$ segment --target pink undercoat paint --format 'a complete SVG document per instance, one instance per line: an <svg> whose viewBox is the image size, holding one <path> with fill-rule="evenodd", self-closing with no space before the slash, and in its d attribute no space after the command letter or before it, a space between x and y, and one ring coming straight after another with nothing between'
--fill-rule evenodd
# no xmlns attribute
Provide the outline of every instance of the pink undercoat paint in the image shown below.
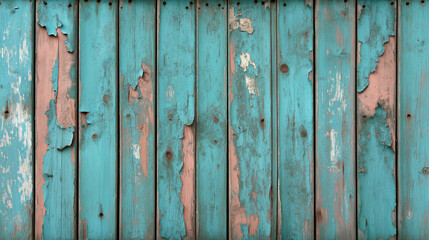
<svg viewBox="0 0 429 240"><path fill-rule="evenodd" d="M240 192L240 185L239 187L240 175L239 160L236 152L236 148L233 141L234 135L234 131L230 128L230 142L229 146L230 170L230 214L231 234L230 238L235 239L243 239L243 234L241 231L241 225L247 225L249 230L249 235L256 235L258 229L259 223L259 218L258 213L252 214L248 217L245 208L241 204L239 196Z"/></svg>
<svg viewBox="0 0 429 240"><path fill-rule="evenodd" d="M43 177L43 159L49 147L45 140L49 136L48 122L48 118L45 113L49 108L49 104L51 100L55 99L55 92L52 88L52 72L57 57L59 58L58 65L58 83L56 105L55 103L57 120L63 127L67 128L72 126L76 129L75 100L68 96L68 91L73 85L69 72L74 62L74 58L73 54L68 52L64 40L68 37L61 33L60 29L57 29L57 37L48 35L45 29L37 25L36 28L36 91L36 156L36 197L35 220L35 239L43 239L43 218L46 213L46 209L44 205L43 185L46 183ZM75 164L75 155L73 150L71 162Z"/></svg>
<svg viewBox="0 0 429 240"><path fill-rule="evenodd" d="M183 206L183 213L186 231L185 239L195 239L195 229L194 225L195 213L195 162L195 143L193 130L192 126L185 125L184 130L182 142L183 160L182 174L180 178L181 178L182 182L182 189L180 194L180 198Z"/></svg>
<svg viewBox="0 0 429 240"><path fill-rule="evenodd" d="M138 127L141 134L142 134L139 140L140 152L139 150L140 155L140 159L141 165L142 170L146 178L147 176L148 178L148 146L149 144L147 140L150 134L148 125L144 123L140 123L142 124Z"/></svg>
<svg viewBox="0 0 429 240"><path fill-rule="evenodd" d="M391 36L388 42L384 44L385 49L384 53L380 57L375 71L369 75L369 85L363 92L358 94L358 101L359 111L361 115L365 115L369 118L375 114L378 103L380 103L387 114L386 122L388 123L392 136L392 147L395 152L395 144L396 139L395 134L395 130L396 126L395 119L396 112L395 111L396 85L396 74L395 47L396 40L394 36Z"/></svg>

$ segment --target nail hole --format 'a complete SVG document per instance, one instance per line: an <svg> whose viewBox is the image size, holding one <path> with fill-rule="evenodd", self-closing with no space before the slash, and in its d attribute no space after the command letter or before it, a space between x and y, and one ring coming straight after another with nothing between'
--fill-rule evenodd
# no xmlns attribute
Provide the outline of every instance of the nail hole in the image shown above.
<svg viewBox="0 0 429 240"><path fill-rule="evenodd" d="M237 2L237 6L241 5L240 4L240 2Z"/></svg>
<svg viewBox="0 0 429 240"><path fill-rule="evenodd" d="M102 0L97 0L97 3L100 3L101 1Z"/></svg>
<svg viewBox="0 0 429 240"><path fill-rule="evenodd" d="M344 0L344 3L347 3L347 0Z"/></svg>
<svg viewBox="0 0 429 240"><path fill-rule="evenodd" d="M365 8L367 6L363 5L362 8Z"/></svg>
<svg viewBox="0 0 429 240"><path fill-rule="evenodd" d="M218 7L221 7L221 4L219 2Z"/></svg>
<svg viewBox="0 0 429 240"><path fill-rule="evenodd" d="M407 114L407 118L411 118L411 114Z"/></svg>
<svg viewBox="0 0 429 240"><path fill-rule="evenodd" d="M70 4L68 4L68 8L71 8L73 6Z"/></svg>
<svg viewBox="0 0 429 240"><path fill-rule="evenodd" d="M166 4L166 2L163 2L164 7Z"/></svg>
<svg viewBox="0 0 429 240"><path fill-rule="evenodd" d="M426 1L422 0L421 3L424 4L424 2Z"/></svg>
<svg viewBox="0 0 429 240"><path fill-rule="evenodd" d="M392 2L389 4L393 6L394 4L394 2Z"/></svg>
<svg viewBox="0 0 429 240"><path fill-rule="evenodd" d="M288 5L285 3L283 3L283 6L286 7Z"/></svg>
<svg viewBox="0 0 429 240"><path fill-rule="evenodd" d="M188 6L184 7L187 9L188 9Z"/></svg>
<svg viewBox="0 0 429 240"><path fill-rule="evenodd" d="M409 6L410 3L408 2L406 2L406 6Z"/></svg>
<svg viewBox="0 0 429 240"><path fill-rule="evenodd" d="M42 3L45 5L47 5L47 2L45 1Z"/></svg>
<svg viewBox="0 0 429 240"><path fill-rule="evenodd" d="M101 213L99 213L99 217L102 218L104 217L104 215L101 211Z"/></svg>
<svg viewBox="0 0 429 240"><path fill-rule="evenodd" d="M365 119L367 116L365 115L361 116Z"/></svg>
<svg viewBox="0 0 429 240"><path fill-rule="evenodd" d="M112 2L109 2L109 6L112 6Z"/></svg>
<svg viewBox="0 0 429 240"><path fill-rule="evenodd" d="M255 0L254 3L257 4L258 2L259 1Z"/></svg>
<svg viewBox="0 0 429 240"><path fill-rule="evenodd" d="M264 5L265 3L265 1L263 1L262 0L261 5Z"/></svg>
<svg viewBox="0 0 429 240"><path fill-rule="evenodd" d="M191 0L190 5L193 5L193 2Z"/></svg>
<svg viewBox="0 0 429 240"><path fill-rule="evenodd" d="M207 7L210 5L207 3L204 5Z"/></svg>

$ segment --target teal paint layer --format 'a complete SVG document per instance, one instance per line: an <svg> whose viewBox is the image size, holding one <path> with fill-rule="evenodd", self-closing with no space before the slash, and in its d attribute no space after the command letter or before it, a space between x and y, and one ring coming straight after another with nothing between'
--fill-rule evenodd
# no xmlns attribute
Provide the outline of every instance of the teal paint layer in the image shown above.
<svg viewBox="0 0 429 240"><path fill-rule="evenodd" d="M80 2L79 46L80 66L80 72L79 119L80 123L79 138L79 238L116 238L117 206L117 151L118 147L117 132L117 54L117 24L118 6L116 2L110 4L107 0L100 3L96 1Z"/></svg>
<svg viewBox="0 0 429 240"><path fill-rule="evenodd" d="M121 1L119 13L120 73L120 164L121 168L120 173L121 184L120 193L120 235L122 239L155 239L155 203L156 199L155 184L155 125L154 121L155 101L155 58L156 10L155 1L151 0L144 1Z"/></svg>
<svg viewBox="0 0 429 240"><path fill-rule="evenodd" d="M390 0L376 1L378 0L359 0L359 8L360 14L358 20L358 40L360 44L360 56L359 54L360 61L357 70L357 92L363 92L369 83L369 75L376 70L377 64L379 61L379 57L385 52L384 44L389 41L389 37L395 35L395 17L396 13L394 5L392 7Z"/></svg>
<svg viewBox="0 0 429 240"><path fill-rule="evenodd" d="M190 149L191 153L187 151L189 147L183 143L192 143L193 133L189 134L193 129L195 110L195 71L196 39L195 4L182 0L166 0L159 3L158 56L158 110L157 126L158 130L158 153L157 157L158 171L158 228L160 238L180 239L184 238L188 239L195 238L194 215L194 173L189 171L189 164L195 164L193 154L194 150Z"/></svg>
<svg viewBox="0 0 429 240"><path fill-rule="evenodd" d="M357 131L358 149L357 160L358 182L358 239L388 239L396 237L396 193L395 154L393 150L392 139L395 135L389 127L388 122L395 130L396 114L394 98L396 91L394 74L396 69L395 48L392 49L385 44L394 44L396 17L396 5L390 1L360 0L358 8L360 15L358 19L358 40L360 44L358 55L358 60L357 90L359 94L357 106L358 124ZM392 79L387 72L392 72ZM369 83L369 76L373 74ZM380 56L385 57L383 61Z"/></svg>
<svg viewBox="0 0 429 240"><path fill-rule="evenodd" d="M392 219L396 205L396 194L394 169L395 165L395 154L392 148L392 142L391 131L386 121L386 113L381 106L377 106L375 115L367 120L365 126L360 134L359 142L358 169L358 178L359 182L358 191L359 196L358 209L359 239L389 239L396 235L396 228Z"/></svg>
<svg viewBox="0 0 429 240"><path fill-rule="evenodd" d="M332 239L336 238L351 239L356 239L356 230L355 157L355 62L355 1L343 1L339 2L324 0L318 0L316 4L315 14L316 54L316 123L317 127L316 136L316 237L322 239Z"/></svg>
<svg viewBox="0 0 429 240"><path fill-rule="evenodd" d="M313 65L312 61L313 55L313 10L312 3L290 0L292 1L280 1L278 7L278 55L279 101L279 186L280 196L279 205L280 213L279 234L286 239L296 239L300 238L309 239L314 239L314 188L313 183L314 167L313 108ZM301 24L297 24L296 19L300 19Z"/></svg>
<svg viewBox="0 0 429 240"><path fill-rule="evenodd" d="M429 46L425 43L429 41L429 3L418 1L400 1L400 17L399 66L399 103L398 120L399 124L398 161L398 188L398 237L402 239L429 239L429 193L428 189L429 183L429 103Z"/></svg>
<svg viewBox="0 0 429 240"><path fill-rule="evenodd" d="M197 210L198 238L207 239L227 239L227 196L228 192L227 163L227 126L228 122L227 113L227 12L226 1L211 1L205 0L198 3L198 52L197 113L198 111L196 128L197 146L197 161L196 169L197 179L196 183L197 201Z"/></svg>
<svg viewBox="0 0 429 240"><path fill-rule="evenodd" d="M0 85L0 172L0 194L2 199L0 203L0 239L30 239L33 233L33 171L33 100L33 89L34 85L33 74L34 65L33 58L34 51L33 46L34 3L27 1L3 1L0 7L0 49L0 74L1 78Z"/></svg>
<svg viewBox="0 0 429 240"><path fill-rule="evenodd" d="M271 39L271 11L270 2L256 4L252 1L242 2L233 1L229 6L228 13L229 35L228 41L229 61L229 122L230 206L229 211L230 239L250 239L269 238L272 234L272 201L271 197L273 184L272 175L272 117L271 109L272 93L271 76L272 72L271 65L272 52Z"/></svg>
<svg viewBox="0 0 429 240"><path fill-rule="evenodd" d="M64 1L54 0L39 0L37 6L37 22L40 26L45 27L49 35L57 36L57 29L59 28L63 34L67 35L68 37L65 41L69 52L73 52L76 48L76 40L77 36L76 25L76 0L68 0Z"/></svg>

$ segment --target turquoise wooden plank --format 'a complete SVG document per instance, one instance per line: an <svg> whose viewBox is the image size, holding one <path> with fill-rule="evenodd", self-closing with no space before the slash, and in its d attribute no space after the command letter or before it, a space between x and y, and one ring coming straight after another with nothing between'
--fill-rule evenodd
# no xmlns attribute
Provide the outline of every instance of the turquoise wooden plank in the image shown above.
<svg viewBox="0 0 429 240"><path fill-rule="evenodd" d="M316 75L316 184L316 238L321 239L332 239L336 238L349 239L356 239L356 231L355 156L355 47L355 1L338 1L318 0L315 7L316 61L315 65Z"/></svg>
<svg viewBox="0 0 429 240"><path fill-rule="evenodd" d="M76 220L76 195L76 136L76 118L77 108L76 104L77 54L76 47L77 25L77 5L75 0L68 1L36 1L36 61L35 65L36 71L35 111L36 117L35 128L36 140L36 189L35 226L35 239L42 239L61 238L66 239L76 238L77 229Z"/></svg>
<svg viewBox="0 0 429 240"><path fill-rule="evenodd" d="M156 199L155 190L155 128L154 117L155 63L156 6L154 0L147 0L143 1L121 1L119 15L119 43L120 55L119 59L120 73L120 154L120 235L121 239L153 239L155 235L155 203Z"/></svg>
<svg viewBox="0 0 429 240"><path fill-rule="evenodd" d="M158 3L159 9L158 48L158 88L157 107L158 115L157 120L158 136L157 161L158 177L157 181L158 187L157 193L158 197L158 236L162 238L181 239L195 239L195 233L195 131L194 127L195 105L195 72L196 40L195 3L183 0L167 0Z"/></svg>
<svg viewBox="0 0 429 240"><path fill-rule="evenodd" d="M80 1L79 16L80 20L79 27L79 74L80 78L79 93L79 238L85 239L94 238L115 238L117 234L117 157L118 153L117 124L117 59L118 55L117 26L118 3L106 1Z"/></svg>
<svg viewBox="0 0 429 240"><path fill-rule="evenodd" d="M226 1L213 1L203 0L198 2L198 27L197 32L198 36L197 103L197 122L196 126L197 156L196 166L197 218L197 237L204 239L227 239L227 196L228 192L227 161L227 126L228 122L227 115L227 20L227 10Z"/></svg>
<svg viewBox="0 0 429 240"><path fill-rule="evenodd" d="M278 2L278 55L279 101L279 204L280 213L279 234L286 239L295 239L299 238L314 239L314 165L314 134L313 126L314 122L313 105L313 65L312 61L313 55L313 11L312 2L288 0ZM297 19L303 23L296 25Z"/></svg>
<svg viewBox="0 0 429 240"><path fill-rule="evenodd" d="M424 1L400 1L399 24L399 81L398 85L399 89L398 96L399 100L398 119L398 150L398 231L398 237L402 239L429 239L429 194L428 190L429 182L429 105L429 75L428 71L429 59L429 47L425 44L429 39L429 30L428 26L429 20L429 3Z"/></svg>
<svg viewBox="0 0 429 240"><path fill-rule="evenodd" d="M229 77L229 158L230 204L229 209L230 239L250 239L267 238L272 236L272 201L271 197L273 181L272 176L272 134L271 103L272 99L271 88L271 11L270 2L261 2L257 5L253 2L244 2L232 1L228 10L229 36L228 35L229 67L228 71Z"/></svg>
<svg viewBox="0 0 429 240"><path fill-rule="evenodd" d="M359 45L358 50L357 87L358 95L357 102L357 128L358 154L357 160L358 182L358 239L387 239L396 237L396 202L395 157L394 151L396 126L396 55L395 25L396 11L395 3L390 1L360 0L358 7L360 12L357 29Z"/></svg>
<svg viewBox="0 0 429 240"><path fill-rule="evenodd" d="M34 2L19 0L17 1L3 1L0 7L0 46L1 50L0 73L1 78L0 85L0 106L1 110L0 137L0 194L2 199L0 203L0 239L30 239L33 233L33 128L33 73L34 17Z"/></svg>

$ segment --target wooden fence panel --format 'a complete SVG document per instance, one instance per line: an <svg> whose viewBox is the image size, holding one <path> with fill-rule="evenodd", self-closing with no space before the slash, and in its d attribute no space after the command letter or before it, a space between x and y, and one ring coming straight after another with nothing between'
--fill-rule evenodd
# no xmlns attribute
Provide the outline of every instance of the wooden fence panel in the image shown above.
<svg viewBox="0 0 429 240"><path fill-rule="evenodd" d="M3 1L0 7L0 104L0 172L0 239L26 239L31 238L33 231L33 186L34 182L33 167L33 133L34 103L33 98L34 34L33 28L34 20L34 2L19 0L15 1Z"/></svg>
<svg viewBox="0 0 429 240"><path fill-rule="evenodd" d="M279 197L279 232L282 238L289 239L305 238L306 239L314 239L314 133L313 126L314 122L313 91L313 6L311 2L288 0L290 1L280 1L278 5L278 66L279 112ZM304 24L295 24L298 18Z"/></svg>
<svg viewBox="0 0 429 240"><path fill-rule="evenodd" d="M77 138L76 123L77 103L76 99L77 61L76 41L77 37L77 4L75 0L61 2L57 1L36 1L36 60L35 64L36 74L35 124L36 144L36 156L35 160L36 168L36 180L35 235L36 239L62 238L67 239L76 238L77 228L76 221L77 217L76 212L77 193L76 188L76 155Z"/></svg>
<svg viewBox="0 0 429 240"><path fill-rule="evenodd" d="M230 204L229 211L230 238L234 239L249 238L267 238L272 236L272 200L271 196L273 184L272 175L272 134L271 101L271 13L270 1L261 3L232 1L229 6L228 13L229 34L228 41L229 69L228 68L229 82L229 157Z"/></svg>
<svg viewBox="0 0 429 240"><path fill-rule="evenodd" d="M395 3L389 0L382 1L376 0L359 0L358 5L359 15L357 29L358 48L357 87L357 144L358 204L358 235L360 239L388 239L396 236L396 203L395 160L396 110L396 43L395 30L396 8Z"/></svg>
<svg viewBox="0 0 429 240"><path fill-rule="evenodd" d="M155 171L155 116L155 61L156 5L154 0L146 0L144 1L121 1L119 13L119 44L120 54L119 58L120 78L120 159L120 233L121 239L151 239L155 237L155 226L156 222L155 211L156 194L155 185L156 176Z"/></svg>
<svg viewBox="0 0 429 240"><path fill-rule="evenodd" d="M316 215L316 234L318 239L332 239L336 238L349 239L356 239L356 227L355 158L355 30L355 1L341 1L317 0L315 14L316 53L315 57L316 83Z"/></svg>
<svg viewBox="0 0 429 240"><path fill-rule="evenodd" d="M196 145L197 149L196 174L197 209L197 237L204 239L222 239L227 237L227 210L228 188L227 165L227 126L228 122L227 113L227 12L226 1L212 1L204 0L198 2L198 19L197 40L198 44L197 94L197 106Z"/></svg>
<svg viewBox="0 0 429 240"><path fill-rule="evenodd" d="M118 3L109 1L81 1L79 11L79 62L79 144L79 238L87 239L102 238L114 238L117 234L117 183L118 131L117 127L118 63L118 30L117 25Z"/></svg>
<svg viewBox="0 0 429 240"><path fill-rule="evenodd" d="M429 74L429 48L425 42L429 42L429 2L421 1L400 1L399 22L399 64L398 101L399 105L398 114L398 150L398 237L402 239L429 239L429 193L428 189L429 183Z"/></svg>
<svg viewBox="0 0 429 240"><path fill-rule="evenodd" d="M159 18L158 41L158 110L157 126L158 130L158 153L157 157L158 171L158 193L158 232L160 238L176 238L195 239L195 129L194 125L195 109L195 100L196 32L195 3L183 0L166 0L158 4Z"/></svg>

